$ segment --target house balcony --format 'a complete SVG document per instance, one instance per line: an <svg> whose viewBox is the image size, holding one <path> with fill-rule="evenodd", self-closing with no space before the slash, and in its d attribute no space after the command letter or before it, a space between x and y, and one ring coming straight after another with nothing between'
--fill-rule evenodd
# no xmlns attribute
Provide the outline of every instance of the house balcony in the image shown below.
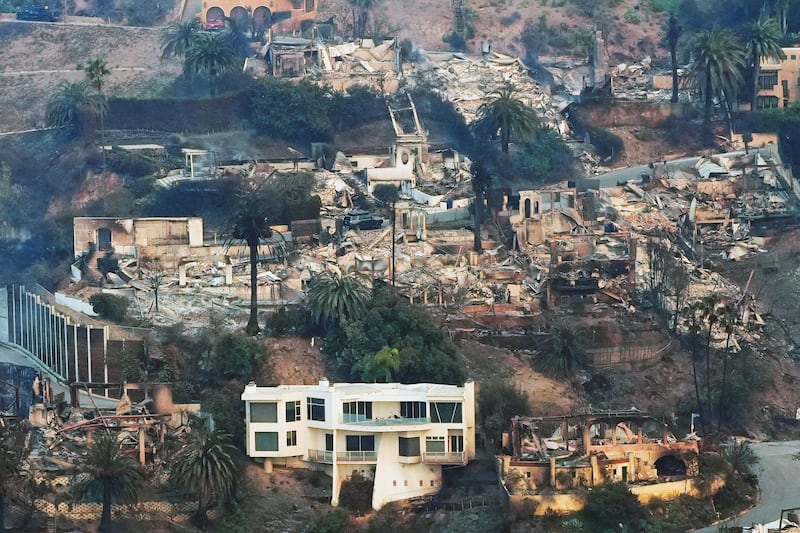
<svg viewBox="0 0 800 533"><path fill-rule="evenodd" d="M355 463L373 463L377 462L377 451L343 451L335 453L331 451L310 449L309 448L307 456L309 461L328 464L348 462Z"/></svg>
<svg viewBox="0 0 800 533"><path fill-rule="evenodd" d="M422 457L424 463L443 464L466 464L467 462L465 452L423 452Z"/></svg>
<svg viewBox="0 0 800 533"><path fill-rule="evenodd" d="M431 423L430 418L405 418L397 416L384 417L367 419L362 415L347 415L340 415L339 422L339 428L354 431L368 431L371 433L387 433L401 431L405 431L424 430L429 428Z"/></svg>
<svg viewBox="0 0 800 533"><path fill-rule="evenodd" d="M307 456L309 461L328 464L332 464L334 461L334 452L330 451L323 450L309 449Z"/></svg>

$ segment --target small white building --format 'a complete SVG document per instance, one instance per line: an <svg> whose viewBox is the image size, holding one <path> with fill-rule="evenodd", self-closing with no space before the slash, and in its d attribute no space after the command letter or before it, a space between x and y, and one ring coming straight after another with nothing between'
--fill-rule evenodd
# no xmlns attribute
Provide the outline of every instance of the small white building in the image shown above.
<svg viewBox="0 0 800 533"><path fill-rule="evenodd" d="M392 501L435 494L441 486L443 465L464 465L475 456L475 382L467 381L463 387L437 384L330 383L324 377L317 385L283 385L275 387L260 387L251 382L245 388L241 398L246 406L246 444L248 457L264 459L265 470L271 470L273 464L291 467L323 470L332 477L332 505L337 506L342 482L355 473L374 481L372 505L375 510Z"/></svg>

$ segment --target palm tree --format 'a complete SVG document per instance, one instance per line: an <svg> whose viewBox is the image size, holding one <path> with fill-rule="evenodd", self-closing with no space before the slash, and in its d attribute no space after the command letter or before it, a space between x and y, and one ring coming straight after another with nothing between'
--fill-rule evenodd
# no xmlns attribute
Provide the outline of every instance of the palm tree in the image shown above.
<svg viewBox="0 0 800 533"><path fill-rule="evenodd" d="M23 448L17 444L17 431L9 431L6 427L0 435L0 530L5 530L4 524L5 518L5 508L6 498L13 492L16 485L20 481L21 469L21 462L24 455Z"/></svg>
<svg viewBox="0 0 800 533"><path fill-rule="evenodd" d="M481 159L472 163L471 173L472 175L471 181L474 197L474 207L473 205L474 217L473 231L474 237L473 249L477 254L482 254L481 229L481 224L483 219L485 208L485 196L491 184L492 179Z"/></svg>
<svg viewBox="0 0 800 533"><path fill-rule="evenodd" d="M145 473L138 463L128 456L121 453L119 444L115 436L107 434L100 434L86 453L79 461L75 468L75 473L80 475L83 479L75 486L75 492L78 499L85 499L99 494L102 499L102 514L99 532L112 532L111 504L115 500L137 501L139 491L145 480Z"/></svg>
<svg viewBox="0 0 800 533"><path fill-rule="evenodd" d="M235 447L231 444L229 435L218 430L210 431L203 428L195 429L176 455L169 477L171 483L198 496L198 509L191 522L204 529L208 523L207 509L213 498L227 498L235 493L239 471L234 458L236 453Z"/></svg>
<svg viewBox="0 0 800 533"><path fill-rule="evenodd" d="M362 380L366 382L378 382L389 383L393 381L395 373L399 370L400 366L399 349L385 346L373 355L365 355L356 366L360 372Z"/></svg>
<svg viewBox="0 0 800 533"><path fill-rule="evenodd" d="M381 0L348 0L348 2L353 8L353 39L362 38L365 36L368 21L369 11ZM356 10L358 10L358 14L356 14Z"/></svg>
<svg viewBox="0 0 800 533"><path fill-rule="evenodd" d="M399 192L397 187L391 184L377 184L373 191L373 196L385 204L390 204L392 211L392 287L395 287L395 283L396 277L395 272L396 260L395 262L396 242L396 203L399 198Z"/></svg>
<svg viewBox="0 0 800 533"><path fill-rule="evenodd" d="M736 324L738 323L738 312L732 304L726 302L720 313L720 323L726 335L725 347L723 353L722 383L719 394L717 414L718 418L717 427L718 434L721 427L723 416L723 409L725 405L725 398L727 391L727 385L728 363L730 355L730 345Z"/></svg>
<svg viewBox="0 0 800 533"><path fill-rule="evenodd" d="M675 17L674 12L668 19L666 30L666 39L670 52L672 75L672 83L673 87L672 92L671 103L678 103L678 93L679 87L677 59L677 47L678 41L682 33L682 28Z"/></svg>
<svg viewBox="0 0 800 533"><path fill-rule="evenodd" d="M699 380L697 368L698 348L698 340L701 328L703 309L703 304L699 301L695 301L685 308L686 323L689 333L691 341L691 351L692 371L695 393L696 404L700 418L703 434L707 436L706 427L706 417L703 413L703 404L701 398Z"/></svg>
<svg viewBox="0 0 800 533"><path fill-rule="evenodd" d="M313 277L309 285L306 302L315 321L324 327L328 327L344 319L351 319L358 318L363 312L370 296L367 288L358 277L350 276L344 276L326 271Z"/></svg>
<svg viewBox="0 0 800 533"><path fill-rule="evenodd" d="M232 72L240 67L240 62L224 34L219 34L203 32L189 49L185 53L185 71L193 75L207 76L212 89L215 85L215 81L227 73Z"/></svg>
<svg viewBox="0 0 800 533"><path fill-rule="evenodd" d="M193 20L188 22L175 22L171 24L165 29L161 39L162 45L162 51L161 58L164 59L174 57L185 57L186 52L193 47L203 32L198 20Z"/></svg>
<svg viewBox="0 0 800 533"><path fill-rule="evenodd" d="M717 28L709 30L705 30L699 34L694 49L695 60L691 68L690 74L693 87L700 90L704 99L704 123L706 134L710 133L712 104L714 96L719 96L729 100L742 84L742 70L745 65L745 54L736 37L730 30Z"/></svg>
<svg viewBox="0 0 800 533"><path fill-rule="evenodd" d="M243 18L226 18L227 28L222 34L227 44L237 57L245 58L249 56L251 51L249 41L245 33L245 30L249 24L249 17Z"/></svg>
<svg viewBox="0 0 800 533"><path fill-rule="evenodd" d="M88 81L72 82L62 81L57 86L48 103L46 110L46 121L49 126L57 128L63 128L67 135L77 135L85 131L85 120L86 115L100 116L107 111L107 103L103 97L92 91Z"/></svg>
<svg viewBox="0 0 800 533"><path fill-rule="evenodd" d="M246 242L249 249L250 269L250 315L245 330L249 335L256 335L260 329L258 323L258 303L257 280L258 252L259 246L263 239L269 239L274 235L268 221L269 204L258 189L254 191L243 191L238 194L238 198L234 214L227 224L231 230L232 238Z"/></svg>
<svg viewBox="0 0 800 533"><path fill-rule="evenodd" d="M584 345L582 340L583 336L574 321L569 320L567 316L557 313L553 313L548 318L547 334L545 344L545 348L539 355L544 357L543 368L551 374L563 376L567 375L577 368L583 357Z"/></svg>
<svg viewBox="0 0 800 533"><path fill-rule="evenodd" d="M778 23L773 19L761 17L752 23L747 34L746 55L747 61L752 68L753 76L753 84L751 96L751 110L755 111L757 107L758 81L761 69L760 64L762 59L774 58L779 59L785 59L785 55L779 43L780 31Z"/></svg>
<svg viewBox="0 0 800 533"><path fill-rule="evenodd" d="M105 59L101 57L97 57L86 65L85 70L86 78L88 82L95 90L100 99L107 104L107 100L103 92L103 87L105 83L105 78L111 73L107 66ZM101 137L103 165L105 169L106 154L105 153L104 124L103 124L105 112L99 113Z"/></svg>
<svg viewBox="0 0 800 533"><path fill-rule="evenodd" d="M540 121L535 111L521 100L517 90L513 84L507 82L503 87L489 94L489 100L481 105L478 109L478 118L476 125L480 137L487 136L493 139L499 134L503 154L507 154L511 138L526 142L534 137L540 126Z"/></svg>

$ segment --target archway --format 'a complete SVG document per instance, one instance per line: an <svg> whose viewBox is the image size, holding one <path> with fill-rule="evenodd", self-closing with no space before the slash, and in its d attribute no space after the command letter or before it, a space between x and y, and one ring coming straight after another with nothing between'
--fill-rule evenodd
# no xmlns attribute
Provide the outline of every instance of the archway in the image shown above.
<svg viewBox="0 0 800 533"><path fill-rule="evenodd" d="M660 458L654 463L659 477L666 476L682 476L686 474L686 464L680 459L673 455L665 455Z"/></svg>
<svg viewBox="0 0 800 533"><path fill-rule="evenodd" d="M531 216L531 200L527 197L524 201L524 218L530 218Z"/></svg>
<svg viewBox="0 0 800 533"><path fill-rule="evenodd" d="M253 11L253 17L254 25L257 29L261 28L265 29L269 27L272 23L272 13L267 7L263 6L258 6Z"/></svg>
<svg viewBox="0 0 800 533"><path fill-rule="evenodd" d="M206 22L219 21L224 20L225 14L222 8L214 6L208 9L206 16Z"/></svg>
<svg viewBox="0 0 800 533"><path fill-rule="evenodd" d="M246 22L249 16L247 9L241 6L236 6L231 9L230 18L236 21L240 28L246 28L247 25Z"/></svg>

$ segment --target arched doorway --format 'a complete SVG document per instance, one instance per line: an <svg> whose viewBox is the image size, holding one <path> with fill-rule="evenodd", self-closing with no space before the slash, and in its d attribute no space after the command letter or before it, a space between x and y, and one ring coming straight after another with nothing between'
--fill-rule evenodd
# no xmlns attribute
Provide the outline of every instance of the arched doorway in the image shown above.
<svg viewBox="0 0 800 533"><path fill-rule="evenodd" d="M686 464L680 459L673 455L665 455L660 458L654 463L659 477L668 476L684 476L686 473Z"/></svg>
<svg viewBox="0 0 800 533"><path fill-rule="evenodd" d="M530 218L531 216L531 200L527 197L524 201L524 218Z"/></svg>
<svg viewBox="0 0 800 533"><path fill-rule="evenodd" d="M222 8L214 6L208 9L206 16L206 22L219 21L223 21L225 17L225 14Z"/></svg>
<svg viewBox="0 0 800 533"><path fill-rule="evenodd" d="M236 21L240 29L241 28L246 28L247 26L246 22L249 16L248 11L244 7L240 6L236 6L231 9L230 18Z"/></svg>
<svg viewBox="0 0 800 533"><path fill-rule="evenodd" d="M259 28L265 29L272 25L272 13L267 7L263 6L258 6L253 11L253 17L254 25L258 31Z"/></svg>

